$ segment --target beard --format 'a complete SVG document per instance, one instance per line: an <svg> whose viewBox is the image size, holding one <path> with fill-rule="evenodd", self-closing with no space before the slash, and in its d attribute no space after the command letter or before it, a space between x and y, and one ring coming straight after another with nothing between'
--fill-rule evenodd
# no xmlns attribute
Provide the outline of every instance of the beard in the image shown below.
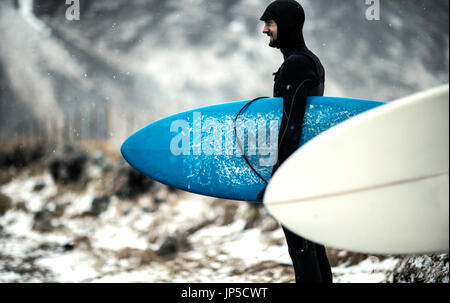
<svg viewBox="0 0 450 303"><path fill-rule="evenodd" d="M277 39L275 39L271 37L270 36L269 46L274 48L278 48L277 43Z"/></svg>
<svg viewBox="0 0 450 303"><path fill-rule="evenodd" d="M276 43L276 37L275 39L272 35L268 35L269 37L269 46L271 47L275 47Z"/></svg>

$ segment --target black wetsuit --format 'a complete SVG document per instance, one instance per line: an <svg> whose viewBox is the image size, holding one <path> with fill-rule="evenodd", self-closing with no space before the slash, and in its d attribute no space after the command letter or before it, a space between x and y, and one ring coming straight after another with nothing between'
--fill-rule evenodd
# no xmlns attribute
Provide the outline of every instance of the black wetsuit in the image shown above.
<svg viewBox="0 0 450 303"><path fill-rule="evenodd" d="M298 149L300 142L302 131L302 126L306 108L306 102L307 96L322 96L324 89L324 70L320 61L306 46L302 45L295 49L291 50L283 50L285 60L279 69L275 74L274 93L274 97L283 97L283 113L278 140L278 155L277 162L273 167L272 175L284 161L294 152Z"/></svg>
<svg viewBox="0 0 450 303"><path fill-rule="evenodd" d="M303 9L296 1L286 0L278 0L269 5L261 18L264 21L274 20L278 27L278 36L273 46L280 49L284 57L284 62L275 74L274 97L283 97L283 113L278 140L278 157L273 169L272 174L276 171L281 164L298 148L301 138L303 121L305 114L307 96L323 96L325 76L324 69L320 61L305 45L302 32L304 17ZM289 253L292 260L295 272L296 282L317 282L332 283L331 267L327 257L325 247L307 240L301 237L282 226L286 237ZM258 198L262 198L263 191Z"/></svg>

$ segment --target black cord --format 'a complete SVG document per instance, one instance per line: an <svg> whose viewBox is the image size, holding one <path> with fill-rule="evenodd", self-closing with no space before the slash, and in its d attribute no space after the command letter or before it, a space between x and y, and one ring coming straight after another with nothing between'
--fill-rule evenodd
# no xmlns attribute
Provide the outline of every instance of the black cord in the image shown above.
<svg viewBox="0 0 450 303"><path fill-rule="evenodd" d="M255 168L251 165L240 142L237 134L236 125L237 120L241 113L254 102L258 100L267 98L269 97L259 97L250 101L243 106L236 116L234 122L234 131L236 138L236 140L243 156L243 157L247 164L258 177L266 184L268 184L268 181L257 172Z"/></svg>
<svg viewBox="0 0 450 303"><path fill-rule="evenodd" d="M291 104L290 105L289 114L288 116L285 110L284 105L283 103L283 112L286 117L287 117L286 126L283 132L283 134L281 134L281 138L279 139L280 145L281 145L289 125L290 119L292 112L293 104L295 101L296 96L300 88L306 83L313 80L309 79L305 79L305 80L301 82L301 83L297 88L293 95ZM301 125L300 127L302 127Z"/></svg>

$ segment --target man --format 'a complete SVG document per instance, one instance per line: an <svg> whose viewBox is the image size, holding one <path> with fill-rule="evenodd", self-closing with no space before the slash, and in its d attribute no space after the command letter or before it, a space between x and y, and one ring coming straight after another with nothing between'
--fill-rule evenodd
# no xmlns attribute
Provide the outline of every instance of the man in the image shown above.
<svg viewBox="0 0 450 303"><path fill-rule="evenodd" d="M301 138L302 124L305 113L307 96L316 95L323 95L324 89L324 69L320 61L306 46L303 36L303 27L305 16L302 6L294 0L278 0L271 3L260 18L265 24L262 32L270 37L269 46L280 49L284 58L284 62L275 74L273 93L275 97L283 97L283 115L278 140L278 159L273 169L272 174L276 171L283 162L298 148ZM332 276L331 269L324 246L313 243L297 235L283 227L291 259L292 259L297 283L306 282L332 282ZM258 199L262 199L264 190L258 195Z"/></svg>

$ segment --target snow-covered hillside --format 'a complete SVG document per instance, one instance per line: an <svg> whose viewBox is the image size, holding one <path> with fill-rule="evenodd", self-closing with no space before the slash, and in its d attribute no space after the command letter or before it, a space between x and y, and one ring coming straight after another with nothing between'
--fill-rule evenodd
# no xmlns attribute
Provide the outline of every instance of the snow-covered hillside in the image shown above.
<svg viewBox="0 0 450 303"><path fill-rule="evenodd" d="M0 154L0 282L294 282L293 270L281 228L261 205L206 197L179 191L157 183L136 173L108 148L90 145L47 154L28 149ZM328 255L333 268L334 282L448 282L448 254L416 256L371 256L328 248ZM19 163L27 163L23 169Z"/></svg>

